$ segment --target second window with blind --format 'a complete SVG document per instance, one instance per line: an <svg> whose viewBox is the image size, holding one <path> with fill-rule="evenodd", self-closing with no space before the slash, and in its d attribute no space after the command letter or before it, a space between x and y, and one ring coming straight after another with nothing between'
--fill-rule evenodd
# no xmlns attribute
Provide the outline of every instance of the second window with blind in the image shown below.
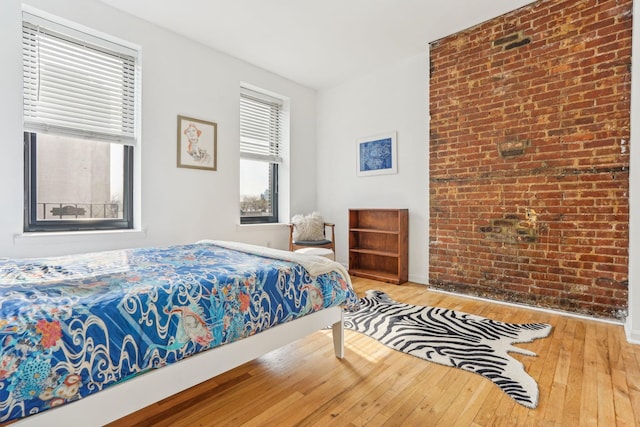
<svg viewBox="0 0 640 427"><path fill-rule="evenodd" d="M240 96L240 214L241 224L271 223L278 222L278 199L279 175L283 161L283 145L287 119L284 100L257 90L242 86Z"/></svg>

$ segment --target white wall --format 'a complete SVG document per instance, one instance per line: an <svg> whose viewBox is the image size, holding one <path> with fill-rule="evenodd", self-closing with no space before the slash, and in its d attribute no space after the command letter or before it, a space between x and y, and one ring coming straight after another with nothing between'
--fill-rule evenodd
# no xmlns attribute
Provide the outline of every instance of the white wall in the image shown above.
<svg viewBox="0 0 640 427"><path fill-rule="evenodd" d="M429 198L428 171L428 99L428 47L425 42L425 52L419 55L374 71L366 76L318 93L318 209L328 221L336 223L336 257L339 262L348 264L348 208L409 208L409 280L420 283L428 283L428 202ZM356 176L356 142L358 138L382 133L389 131L397 131L398 165L398 174L361 177Z"/></svg>
<svg viewBox="0 0 640 427"><path fill-rule="evenodd" d="M0 5L0 57L4 58L0 72L0 141L2 153L0 160L0 256L36 256L131 247L194 242L200 239L228 239L286 248L288 235L284 226L239 226L239 82L250 83L290 98L291 110L292 172L288 195L283 216L286 221L289 216L288 208L297 211L313 211L316 201L315 154L316 92L268 72L213 50L93 0L26 0L27 5L138 45L142 47L142 137L140 150L135 153L142 169L137 194L142 210L137 233L99 233L29 238L22 236L23 215L22 72L21 37L21 0L1 0ZM217 172L176 168L177 114L218 122Z"/></svg>

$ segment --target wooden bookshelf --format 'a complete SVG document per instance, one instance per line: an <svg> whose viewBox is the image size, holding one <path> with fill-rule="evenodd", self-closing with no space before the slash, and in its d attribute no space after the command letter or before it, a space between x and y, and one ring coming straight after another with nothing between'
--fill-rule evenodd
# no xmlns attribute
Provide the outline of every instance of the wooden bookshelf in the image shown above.
<svg viewBox="0 0 640 427"><path fill-rule="evenodd" d="M400 284L408 281L408 209L349 209L349 273L354 276L378 280L395 284Z"/></svg>

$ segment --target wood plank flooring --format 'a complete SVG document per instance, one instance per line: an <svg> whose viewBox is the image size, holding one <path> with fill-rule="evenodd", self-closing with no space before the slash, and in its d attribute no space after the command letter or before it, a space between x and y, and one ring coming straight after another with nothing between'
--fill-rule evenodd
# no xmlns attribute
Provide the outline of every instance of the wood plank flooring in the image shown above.
<svg viewBox="0 0 640 427"><path fill-rule="evenodd" d="M436 305L513 323L544 322L553 325L554 329L549 337L518 345L537 353L538 358L510 353L523 363L527 372L539 383L540 401L536 409L528 409L516 403L488 380L474 374L424 361L392 350L363 335L350 331L345 332L345 359L341 361L334 357L330 331L321 331L115 422L111 426L412 426L640 426L640 346L627 344L622 326L508 306L435 292L422 285L408 283L398 286L354 277L354 287L361 297L368 288L386 291L395 300L420 305Z"/></svg>

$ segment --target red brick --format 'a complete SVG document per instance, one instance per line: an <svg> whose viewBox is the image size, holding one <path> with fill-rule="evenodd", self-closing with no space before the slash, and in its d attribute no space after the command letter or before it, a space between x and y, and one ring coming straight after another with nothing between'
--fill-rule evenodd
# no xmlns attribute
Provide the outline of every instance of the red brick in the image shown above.
<svg viewBox="0 0 640 427"><path fill-rule="evenodd" d="M431 185L430 241L439 243L430 245L430 283L467 292L505 298L589 314L614 317L627 310L628 230L628 151L622 153L620 140L629 141L630 64L631 46L631 0L593 2L564 0L542 0L465 31L446 37L431 45L431 61L434 68L431 77L430 165ZM519 226L535 231L535 241L524 243L481 232L480 228L504 218L513 218ZM492 41L519 30L532 40L528 45L506 51L493 45ZM499 142L529 140L522 155L502 157L498 150ZM526 217L527 208L536 211L533 220Z"/></svg>

